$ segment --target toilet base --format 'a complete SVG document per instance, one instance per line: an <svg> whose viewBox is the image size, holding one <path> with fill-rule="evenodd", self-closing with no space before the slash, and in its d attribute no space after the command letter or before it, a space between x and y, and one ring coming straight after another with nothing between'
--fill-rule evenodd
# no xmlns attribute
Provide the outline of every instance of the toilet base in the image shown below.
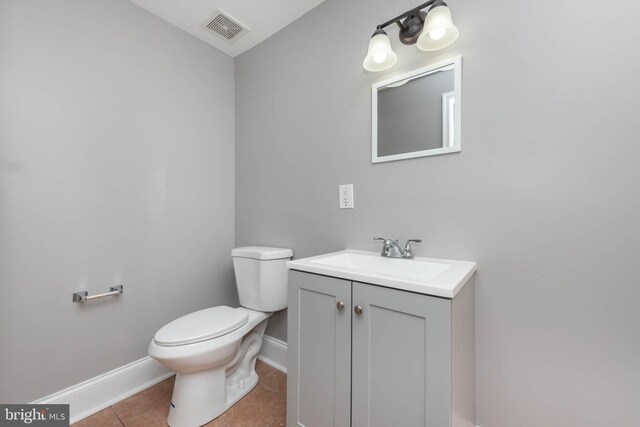
<svg viewBox="0 0 640 427"><path fill-rule="evenodd" d="M174 386L167 423L171 427L197 427L205 424L219 416L248 393L257 385L259 378L255 370L256 359L262 345L262 337L268 321L265 320L245 336L235 357L225 364L216 368L192 373L177 373Z"/></svg>
<svg viewBox="0 0 640 427"><path fill-rule="evenodd" d="M224 384L224 371L222 369L223 379L216 375L220 372L182 375L177 373L167 423L170 427L194 427L203 425L218 417L254 388L258 382L258 376L255 372L246 380L243 390L236 389L229 399L225 399L225 389L220 390L219 383Z"/></svg>

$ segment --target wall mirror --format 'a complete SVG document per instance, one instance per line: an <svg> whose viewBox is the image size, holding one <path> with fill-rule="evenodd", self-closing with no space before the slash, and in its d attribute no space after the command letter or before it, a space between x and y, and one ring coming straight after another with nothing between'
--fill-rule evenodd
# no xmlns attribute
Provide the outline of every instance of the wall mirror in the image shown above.
<svg viewBox="0 0 640 427"><path fill-rule="evenodd" d="M376 163L457 152L461 152L461 58L459 56L388 79L372 85L372 163Z"/></svg>

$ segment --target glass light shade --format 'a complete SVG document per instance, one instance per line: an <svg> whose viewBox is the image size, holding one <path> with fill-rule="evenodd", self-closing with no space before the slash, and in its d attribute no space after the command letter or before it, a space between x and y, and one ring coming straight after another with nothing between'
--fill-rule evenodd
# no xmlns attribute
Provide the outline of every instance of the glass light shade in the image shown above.
<svg viewBox="0 0 640 427"><path fill-rule="evenodd" d="M417 41L418 48L424 51L435 51L449 46L455 42L458 38L459 34L458 30L452 21L450 10L447 6L437 6L428 12L425 21L423 30Z"/></svg>
<svg viewBox="0 0 640 427"><path fill-rule="evenodd" d="M391 48L389 37L384 32L373 36L370 41L367 55L363 63L363 68L368 71L375 72L383 71L388 69L397 63L397 56Z"/></svg>

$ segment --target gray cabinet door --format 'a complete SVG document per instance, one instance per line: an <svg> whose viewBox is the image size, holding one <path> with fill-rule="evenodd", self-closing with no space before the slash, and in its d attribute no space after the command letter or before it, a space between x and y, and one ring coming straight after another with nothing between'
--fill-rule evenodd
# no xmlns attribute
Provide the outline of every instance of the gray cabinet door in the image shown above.
<svg viewBox="0 0 640 427"><path fill-rule="evenodd" d="M350 402L351 324L351 282L323 276L299 272L291 270L289 274L288 317L288 363L287 426L326 427L350 427ZM336 305L341 301L344 305L344 309L340 311Z"/></svg>
<svg viewBox="0 0 640 427"><path fill-rule="evenodd" d="M451 339L450 300L354 282L352 310L358 305L362 307L362 314L353 314L352 327L352 427L358 427L420 426L439 427L449 427L451 406Z"/></svg>

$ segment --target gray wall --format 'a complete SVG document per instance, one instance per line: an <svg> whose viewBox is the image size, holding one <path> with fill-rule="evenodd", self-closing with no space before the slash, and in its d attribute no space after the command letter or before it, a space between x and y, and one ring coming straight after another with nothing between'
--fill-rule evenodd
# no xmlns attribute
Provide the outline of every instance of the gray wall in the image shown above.
<svg viewBox="0 0 640 427"><path fill-rule="evenodd" d="M230 253L234 243L234 60L125 0L94 1L0 0L0 361L0 402L28 402L146 356L146 346L159 327L180 315L215 304L236 304ZM91 293L105 292L114 281L126 285L123 297L80 305L71 303L72 292L85 288Z"/></svg>
<svg viewBox="0 0 640 427"><path fill-rule="evenodd" d="M477 261L477 421L481 427L636 426L640 423L640 371L638 363L640 351L640 268L639 125L640 59L637 53L639 3L625 0L609 11L596 2L558 1L548 8L532 1L456 0L449 3L462 36L455 46L434 55L399 45L395 29L390 29L400 66L383 74L368 74L360 67L375 25L415 5L414 1L329 0L236 60L236 244L268 244L293 248L297 258L348 248L380 250L371 239L373 235L425 239L417 255ZM370 87L371 83L456 54L463 55L463 98L462 153L374 165L370 163ZM355 210L339 210L337 185L354 183ZM273 320L268 333L286 339L285 316Z"/></svg>

